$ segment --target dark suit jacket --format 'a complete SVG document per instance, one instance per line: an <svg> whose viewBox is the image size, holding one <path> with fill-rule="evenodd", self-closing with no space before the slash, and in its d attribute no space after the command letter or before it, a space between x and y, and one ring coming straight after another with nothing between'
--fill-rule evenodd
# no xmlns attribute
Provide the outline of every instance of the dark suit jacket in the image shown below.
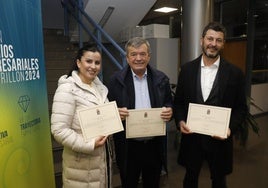
<svg viewBox="0 0 268 188"><path fill-rule="evenodd" d="M116 101L118 108L126 107L129 109L135 109L135 95L134 84L130 67L126 66L124 69L116 73L112 76L108 85L107 85L109 90L108 97L110 101ZM148 77L147 78L150 100L152 108L157 108L165 106L168 107L172 107L172 102L173 104L170 86L169 79L164 73L159 71L148 65L147 68L147 73ZM120 168L120 172L123 173L126 169L127 155L128 145L128 141L126 138L125 131L124 131L114 134L114 138L116 158L117 164ZM159 141L160 145L164 146L164 142L166 138L161 136L155 138ZM159 148L159 154L164 155L163 151L163 147ZM124 127L126 122L123 122ZM163 160L165 160L164 157L163 155Z"/></svg>
<svg viewBox="0 0 268 188"><path fill-rule="evenodd" d="M224 107L232 108L230 123L231 134L234 134L237 130L243 119L247 111L247 107L245 93L244 76L241 70L221 58L221 59L218 71L218 85L219 90L218 94L219 106ZM182 135L180 150L178 158L178 162L184 166L191 166L195 164L196 158L196 149L205 143L202 140L206 139L206 147L215 154L215 160L214 162L216 171L221 174L227 174L232 172L232 158L233 156L232 151L233 149L232 136L222 142L211 137L198 134L192 134L190 135ZM183 65L179 74L175 97L174 98L174 117L177 125L181 120L186 121L189 103L197 103L197 77L201 64L201 56L196 59Z"/></svg>

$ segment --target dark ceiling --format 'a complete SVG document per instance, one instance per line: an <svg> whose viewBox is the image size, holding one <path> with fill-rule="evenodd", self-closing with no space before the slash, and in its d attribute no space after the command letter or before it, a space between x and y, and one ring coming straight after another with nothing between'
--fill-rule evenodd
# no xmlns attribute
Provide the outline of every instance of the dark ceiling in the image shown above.
<svg viewBox="0 0 268 188"><path fill-rule="evenodd" d="M180 9L181 5L181 0L157 0L156 2L151 9L145 16L143 20L141 21L140 25L156 24L166 24L168 25L170 21L170 18L175 17L178 19L180 19L180 15L181 13ZM168 6L180 8L178 9L180 10L169 13L163 13L153 11L157 8L158 8L164 6Z"/></svg>
<svg viewBox="0 0 268 188"><path fill-rule="evenodd" d="M230 37L240 37L246 35L246 31L248 18L248 13L250 9L254 12L256 35L260 35L262 37L268 38L268 0L214 0L214 21L220 21L226 26ZM181 11L182 0L157 0L155 4L140 23L140 25L157 24L164 24L168 25L172 24L173 36L170 37L179 37L180 33L181 18L183 13ZM158 13L152 10L166 4L180 8L179 10L174 12L168 13Z"/></svg>

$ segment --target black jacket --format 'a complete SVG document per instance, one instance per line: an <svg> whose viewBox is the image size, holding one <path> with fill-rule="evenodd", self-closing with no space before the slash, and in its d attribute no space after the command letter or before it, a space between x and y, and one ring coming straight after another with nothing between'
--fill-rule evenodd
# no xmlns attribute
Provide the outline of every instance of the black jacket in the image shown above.
<svg viewBox="0 0 268 188"><path fill-rule="evenodd" d="M244 84L245 80L242 71L233 65L221 58L217 75L218 79L218 106L232 108L231 114L230 125L231 133L234 134L245 117L247 110L245 91L245 86ZM227 174L232 172L232 136L223 141L219 141L211 137L197 134L186 135L182 134L182 137L178 161L181 165L191 166L195 160L195 152L197 148L204 144L203 140L206 139L205 146L215 153L216 156L215 167L218 172L222 174ZM201 59L202 55L196 59L190 62L185 64L181 67L181 71L178 80L175 97L174 98L174 116L177 125L182 120L186 121L189 103L197 103L198 92L197 89L198 72L200 69Z"/></svg>
<svg viewBox="0 0 268 188"><path fill-rule="evenodd" d="M126 107L129 109L135 109L135 95L133 79L131 70L129 66L126 67L112 76L107 86L108 86L109 91L108 95L109 101L116 101L117 105L120 109L122 107ZM165 106L166 107L172 107L172 98L170 86L169 79L164 73L155 69L148 65L147 68L147 73L148 77L147 77L150 99L152 108L157 108ZM117 164L122 171L127 167L125 166L127 160L126 156L128 146L128 142L126 138L125 131L124 131L114 134L115 150L116 154L116 158ZM164 142L165 137L160 136L156 138L161 142ZM163 148L159 148L159 152L161 152L164 156ZM126 122L123 122L124 127Z"/></svg>

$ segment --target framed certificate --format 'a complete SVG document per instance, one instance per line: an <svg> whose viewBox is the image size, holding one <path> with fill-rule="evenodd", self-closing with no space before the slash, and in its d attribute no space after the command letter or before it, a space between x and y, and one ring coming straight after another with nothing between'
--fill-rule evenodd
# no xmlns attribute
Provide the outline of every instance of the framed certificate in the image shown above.
<svg viewBox="0 0 268 188"><path fill-rule="evenodd" d="M117 106L115 101L107 103L106 103L102 105L99 105L89 108L78 110L78 116L82 131L83 137L86 142L90 139L94 138L98 136L106 136L124 130L120 117Z"/></svg>
<svg viewBox="0 0 268 188"><path fill-rule="evenodd" d="M208 135L214 136L218 136L223 138L227 138L227 134L229 126L230 119L231 113L231 108L218 107L218 106L203 105L191 103L189 105L187 120L187 125L192 132Z"/></svg>
<svg viewBox="0 0 268 188"><path fill-rule="evenodd" d="M166 135L166 124L160 116L162 109L163 108L152 108L148 109L142 109L128 110L130 115L126 117L126 138L131 138L148 137L155 136Z"/></svg>

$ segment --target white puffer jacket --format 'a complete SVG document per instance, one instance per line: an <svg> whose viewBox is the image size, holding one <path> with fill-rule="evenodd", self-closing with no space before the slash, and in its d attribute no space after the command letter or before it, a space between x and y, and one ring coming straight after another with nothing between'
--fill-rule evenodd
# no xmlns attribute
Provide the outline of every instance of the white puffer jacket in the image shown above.
<svg viewBox="0 0 268 188"><path fill-rule="evenodd" d="M72 71L72 76L67 78L67 74L61 77L58 82L58 87L55 93L52 110L51 121L51 131L55 139L64 146L63 157L63 172L62 176L63 180L63 188L104 188L111 187L111 168L107 171L107 155L105 146L94 149L95 138L85 143L83 138L77 114L77 110L83 108L105 103L108 102L107 96L108 90L96 76L94 81L95 89L99 91L100 95L95 95L93 90L81 81L76 71ZM109 166L111 167L111 159L109 158ZM110 185L107 184L109 178ZM108 177L108 171L110 176Z"/></svg>

